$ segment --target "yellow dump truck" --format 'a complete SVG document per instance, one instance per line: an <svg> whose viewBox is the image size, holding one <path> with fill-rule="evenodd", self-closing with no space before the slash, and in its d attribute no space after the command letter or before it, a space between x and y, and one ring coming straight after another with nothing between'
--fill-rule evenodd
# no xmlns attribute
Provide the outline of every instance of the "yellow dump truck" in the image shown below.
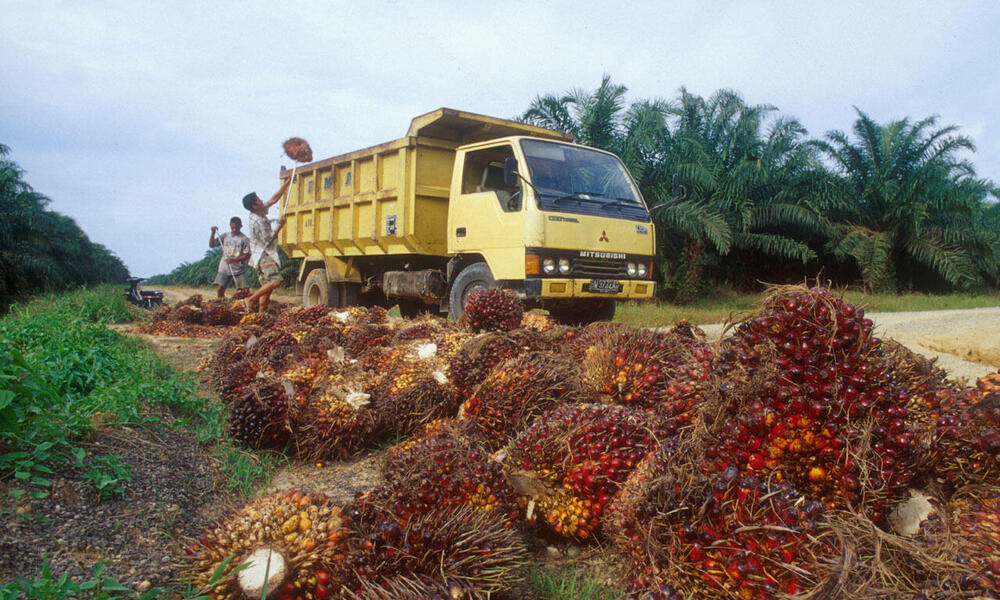
<svg viewBox="0 0 1000 600"><path fill-rule="evenodd" d="M301 166L281 209L288 221L278 240L287 255L302 259L298 282L305 305L397 305L406 317L422 311L462 313L470 292L478 288L501 287L515 290L529 307L543 307L560 320L579 323L612 318L616 300L650 298L655 290L651 275L655 244L654 231L643 197L623 164L614 154L575 144L567 134L516 122L444 108L414 118L404 138ZM282 167L282 180L291 174Z"/></svg>

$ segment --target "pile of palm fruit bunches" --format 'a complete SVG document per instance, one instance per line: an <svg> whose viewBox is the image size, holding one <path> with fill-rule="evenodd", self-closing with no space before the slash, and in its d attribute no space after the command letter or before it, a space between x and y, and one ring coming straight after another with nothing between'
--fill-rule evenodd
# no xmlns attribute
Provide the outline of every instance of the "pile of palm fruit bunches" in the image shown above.
<svg viewBox="0 0 1000 600"><path fill-rule="evenodd" d="M133 330L138 333L176 337L203 338L219 338L224 336L235 326L239 325L246 314L244 310L233 310L230 301L222 299L205 300L199 293L171 306L164 304L153 313L151 321L138 323ZM274 303L270 310L275 314L287 308L287 304ZM232 299L237 300L249 295L249 290L241 290Z"/></svg>
<svg viewBox="0 0 1000 600"><path fill-rule="evenodd" d="M525 314L512 291L478 290L457 323L430 316L409 320L391 318L383 308L290 308L276 315L249 315L223 339L209 367L229 412L229 435L246 447L278 449L310 461L354 456L390 439L403 440L383 453L382 484L343 507L298 491L268 496L225 516L189 545L187 564L190 581L217 599L251 598L269 590L280 600L340 598L502 598L521 579L530 540L565 540L614 548L622 559L627 599L918 598L998 597L1000 565L1000 374L967 387L927 360L890 340L879 340L864 312L823 287L775 286L755 311L731 322L717 343L686 322L654 330L604 322L577 328L560 325L541 314ZM901 506L913 509L917 495L924 500L922 527L898 527Z"/></svg>

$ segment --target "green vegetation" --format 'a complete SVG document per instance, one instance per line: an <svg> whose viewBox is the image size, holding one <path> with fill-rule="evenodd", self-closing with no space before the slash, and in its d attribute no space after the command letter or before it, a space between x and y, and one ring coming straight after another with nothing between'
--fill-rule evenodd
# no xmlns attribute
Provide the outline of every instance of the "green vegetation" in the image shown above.
<svg viewBox="0 0 1000 600"><path fill-rule="evenodd" d="M89 469L84 473L83 477L91 482L101 500L109 499L115 496L124 496L126 491L125 484L131 481L131 466L123 464L118 456L112 455L96 456L91 459ZM73 453L77 460L77 467L84 467L85 459L85 453L79 448L74 448Z"/></svg>
<svg viewBox="0 0 1000 600"><path fill-rule="evenodd" d="M1000 194L994 183L977 178L971 164L962 155L974 150L972 142L953 127L938 128L935 117L912 123L908 118L880 125L858 109L852 137L836 130L815 141L796 119L779 115L775 106L747 104L735 91L721 90L706 99L681 89L676 100L639 100L626 107L625 88L605 76L597 90L536 97L521 118L526 122L571 133L580 142L617 152L637 179L656 223L662 298L685 304L719 285L758 290L760 280L794 282L821 273L839 285L861 284L869 291L948 291L996 288L1000 281Z"/></svg>
<svg viewBox="0 0 1000 600"><path fill-rule="evenodd" d="M175 409L205 427L221 415L203 409L203 401L196 397L192 379L176 372L145 346L106 328L104 324L131 315L117 287L109 286L43 299L14 309L0 321L0 450L0 478L12 477L17 484L9 487L11 496L44 496L52 482L47 478L56 462L69 461L77 443L87 438L93 428L91 417L100 413L123 425L137 425L151 421L147 405L158 405ZM101 493L115 493L124 479L122 465L109 458L90 462L95 474L94 483Z"/></svg>
<svg viewBox="0 0 1000 600"><path fill-rule="evenodd" d="M586 567L566 566L560 567L546 566L531 568L528 573L528 582L536 598L543 600L613 600L623 597L623 590L604 584L596 573Z"/></svg>
<svg viewBox="0 0 1000 600"><path fill-rule="evenodd" d="M0 600L59 600L73 598L92 598L96 600L124 599L131 600L148 600L161 597L164 590L160 588L152 588L141 595L137 594L114 579L103 575L105 568L104 563L98 563L94 566L91 578L84 581L78 581L66 575L56 578L52 574L47 558L38 579L32 580L17 576L13 582L0 586Z"/></svg>
<svg viewBox="0 0 1000 600"><path fill-rule="evenodd" d="M7 158L11 149L0 143L0 256L0 313L14 302L39 292L63 290L82 285L126 280L128 271L120 259L102 245L91 242L87 236L71 218L46 209L49 199L33 190L23 179L23 173L16 163Z"/></svg>
<svg viewBox="0 0 1000 600"><path fill-rule="evenodd" d="M764 293L740 293L727 289L716 289L686 304L661 302L645 303L630 302L620 304L616 313L616 320L636 327L657 326L672 326L683 318L694 324L708 324L725 322L732 316L758 307ZM935 294L910 293L899 294L889 293L867 293L850 289L842 294L845 299L871 313L963 309L1000 306L1000 292Z"/></svg>
<svg viewBox="0 0 1000 600"><path fill-rule="evenodd" d="M268 481L276 469L287 462L287 458L283 453L265 451L255 452L250 452L230 444L218 445L215 451L216 457L223 463L225 471L229 474L228 488L244 497L251 497L262 483Z"/></svg>

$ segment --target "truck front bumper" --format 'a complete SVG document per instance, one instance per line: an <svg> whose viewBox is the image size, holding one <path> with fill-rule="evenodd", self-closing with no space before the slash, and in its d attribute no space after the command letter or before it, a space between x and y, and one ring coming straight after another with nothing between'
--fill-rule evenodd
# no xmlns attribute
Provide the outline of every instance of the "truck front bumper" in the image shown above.
<svg viewBox="0 0 1000 600"><path fill-rule="evenodd" d="M524 283L524 294L527 299L556 299L579 298L612 298L620 300L629 299L647 299L652 297L655 285L652 280L612 280L620 285L621 289L617 291L591 291L591 281L607 282L607 280L545 278L536 278L528 277Z"/></svg>

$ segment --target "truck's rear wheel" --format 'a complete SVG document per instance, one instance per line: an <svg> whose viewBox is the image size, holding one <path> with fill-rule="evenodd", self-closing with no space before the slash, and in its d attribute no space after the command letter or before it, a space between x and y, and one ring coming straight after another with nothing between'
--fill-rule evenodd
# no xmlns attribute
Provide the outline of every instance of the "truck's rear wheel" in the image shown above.
<svg viewBox="0 0 1000 600"><path fill-rule="evenodd" d="M331 286L327 281L325 269L321 268L317 268L310 271L303 286L302 304L306 307L318 305L333 306L337 305L330 303L331 298L335 293L331 293Z"/></svg>
<svg viewBox="0 0 1000 600"><path fill-rule="evenodd" d="M461 271L452 283L449 298L450 310L453 319L457 320L464 311L469 295L477 289L488 289L496 287L496 282L487 264L483 262L478 262L470 265Z"/></svg>

